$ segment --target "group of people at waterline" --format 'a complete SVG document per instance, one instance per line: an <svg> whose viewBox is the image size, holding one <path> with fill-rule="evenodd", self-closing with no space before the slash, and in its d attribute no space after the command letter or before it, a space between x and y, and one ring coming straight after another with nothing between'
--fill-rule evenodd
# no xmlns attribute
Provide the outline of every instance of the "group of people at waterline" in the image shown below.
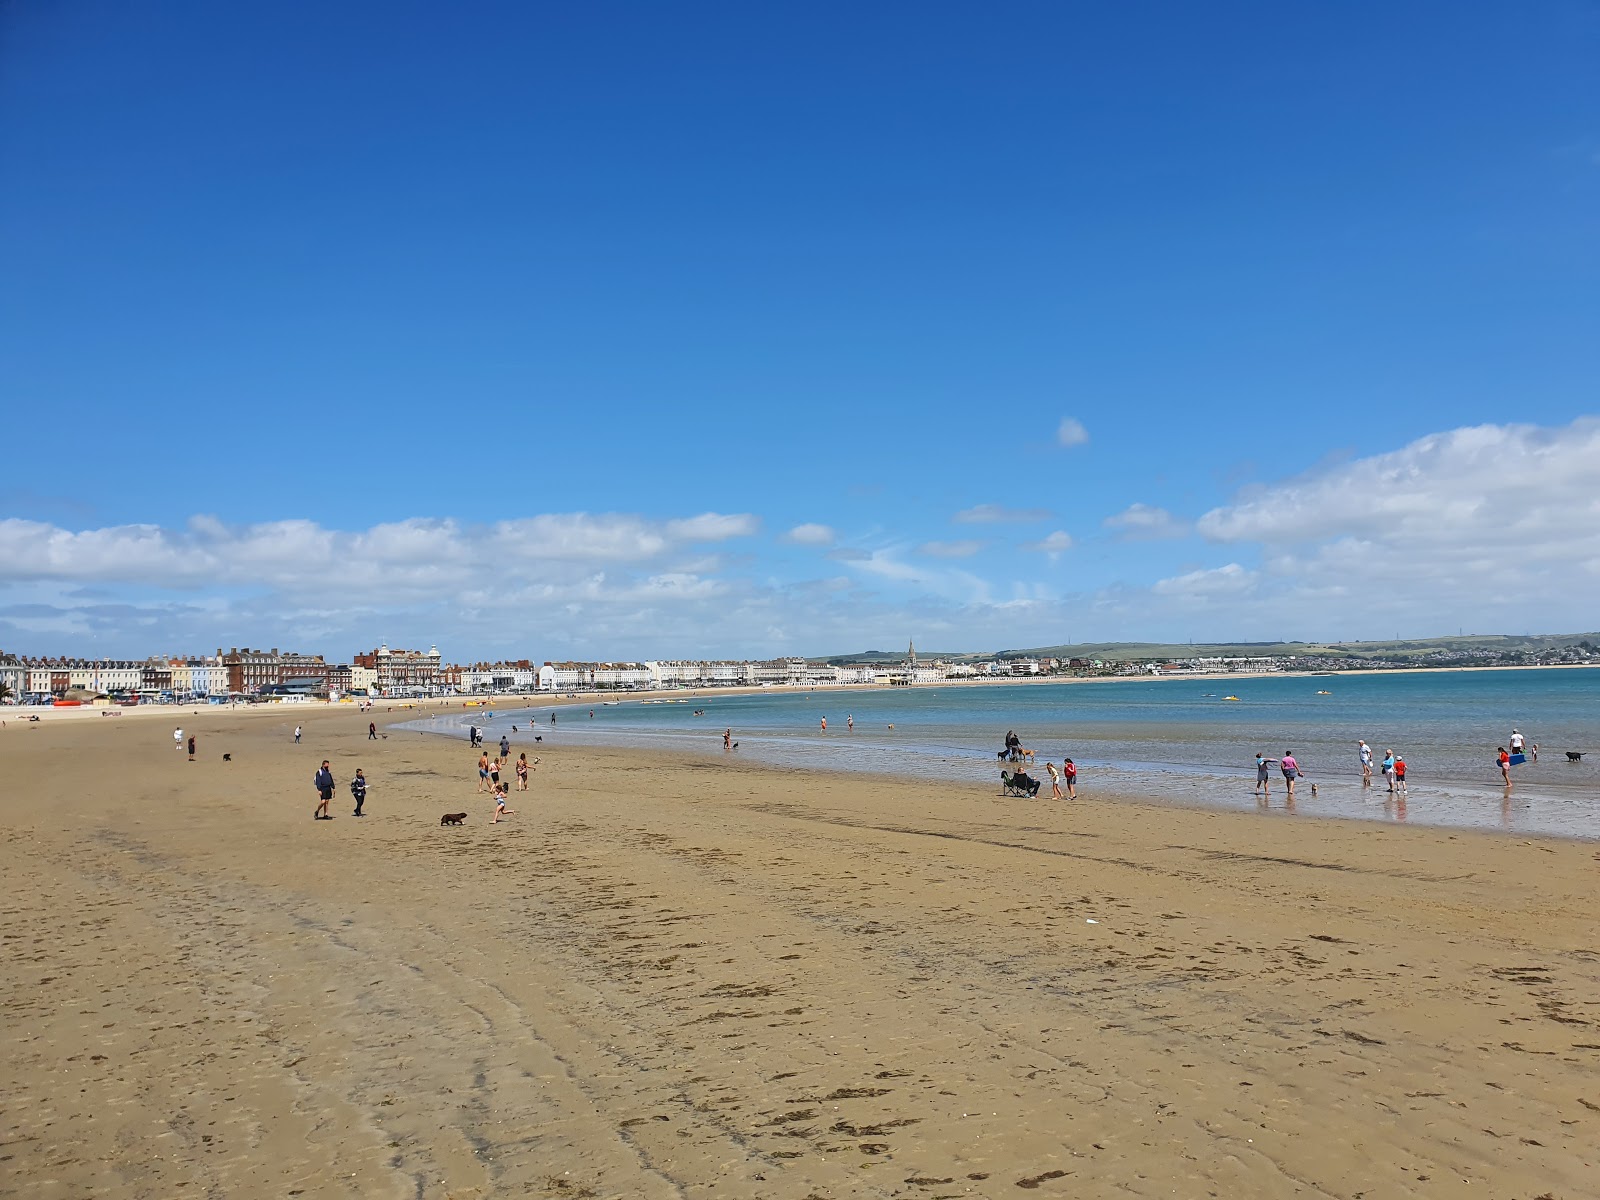
<svg viewBox="0 0 1600 1200"><path fill-rule="evenodd" d="M1273 759L1257 753L1255 757L1256 776L1255 793L1264 797L1270 795L1270 781L1273 765L1277 766L1282 775L1289 799L1294 799L1296 780L1304 777L1305 772L1290 750L1286 750L1281 758ZM1526 761L1538 761L1538 745L1528 743L1520 731L1513 729L1508 747L1497 747L1495 763L1502 776L1504 787L1508 792L1514 787L1510 768ZM1403 796L1407 794L1407 765L1401 752L1387 748L1379 762L1379 770L1386 783L1386 792ZM1357 752L1363 788L1371 787L1375 753L1364 739L1358 739ZM1316 794L1317 784L1311 783L1312 793Z"/></svg>

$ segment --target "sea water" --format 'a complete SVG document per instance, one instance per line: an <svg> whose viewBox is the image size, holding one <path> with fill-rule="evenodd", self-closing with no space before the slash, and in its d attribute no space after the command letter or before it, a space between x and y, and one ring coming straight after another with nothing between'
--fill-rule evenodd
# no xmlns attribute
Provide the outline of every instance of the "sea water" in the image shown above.
<svg viewBox="0 0 1600 1200"><path fill-rule="evenodd" d="M1009 730L1038 755L1034 777L1047 780L1042 763L1073 757L1083 797L1125 797L1245 809L1259 807L1253 762L1257 751L1274 760L1291 751L1306 773L1296 787L1296 815L1354 817L1600 838L1600 669L1443 671L1327 676L1192 677L1072 683L994 683L866 690L768 691L680 695L671 702L626 700L496 711L492 720L476 709L411 723L410 727L462 736L476 723L493 743L504 733L523 751L535 732L549 745L618 746L722 753L722 731L731 727L740 758L781 766L968 781L980 793L999 793L998 753ZM1515 788L1506 795L1494 757L1516 728L1540 749L1539 759L1512 769ZM1390 796L1377 765L1390 748L1408 763L1408 793L1403 802ZM1375 752L1371 786L1362 787L1356 742L1364 738ZM1287 789L1274 768L1269 808L1283 810ZM1568 750L1588 752L1578 764L1566 760Z"/></svg>

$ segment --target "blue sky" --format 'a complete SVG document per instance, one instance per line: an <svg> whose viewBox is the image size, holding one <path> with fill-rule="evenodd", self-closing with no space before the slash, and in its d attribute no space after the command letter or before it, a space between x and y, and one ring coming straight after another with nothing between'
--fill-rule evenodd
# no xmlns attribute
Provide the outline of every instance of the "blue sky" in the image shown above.
<svg viewBox="0 0 1600 1200"><path fill-rule="evenodd" d="M343 657L360 645L437 642L452 658L823 654L905 643L968 650L1119 638L1323 638L1591 628L1600 564L1600 13L1590 4L1206 5L202 5L0 7L0 390L11 452L0 475L0 647L96 655L286 643Z"/></svg>

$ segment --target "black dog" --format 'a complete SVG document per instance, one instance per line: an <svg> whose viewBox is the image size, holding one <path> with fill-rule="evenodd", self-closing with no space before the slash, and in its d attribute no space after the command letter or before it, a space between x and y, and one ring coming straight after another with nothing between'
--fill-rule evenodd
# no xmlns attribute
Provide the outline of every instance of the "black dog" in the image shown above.
<svg viewBox="0 0 1600 1200"><path fill-rule="evenodd" d="M224 761L231 761L231 753L224 753L222 757Z"/></svg>
<svg viewBox="0 0 1600 1200"><path fill-rule="evenodd" d="M1569 762L1580 762L1583 756L1583 752L1576 752L1568 751L1566 753L1566 757Z"/></svg>
<svg viewBox="0 0 1600 1200"><path fill-rule="evenodd" d="M459 825L463 824L468 814L464 812L451 814L447 813L441 817L441 826L448 825Z"/></svg>

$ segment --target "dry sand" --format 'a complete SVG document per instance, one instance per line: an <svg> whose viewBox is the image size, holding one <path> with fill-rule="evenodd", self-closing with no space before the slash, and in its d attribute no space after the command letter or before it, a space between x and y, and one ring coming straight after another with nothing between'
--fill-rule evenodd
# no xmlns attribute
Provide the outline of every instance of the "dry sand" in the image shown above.
<svg viewBox="0 0 1600 1200"><path fill-rule="evenodd" d="M963 788L748 769L716 750L699 759L565 751L546 733L532 792L511 797L519 816L493 827L465 745L407 732L367 742L367 715L350 710L182 714L201 761L173 752L168 722L11 723L0 735L4 1060L0 1081L0 1193L20 1197L680 1197L1254 1196L1577 1198L1600 1195L1600 865L1595 844L1107 803L1000 800L987 782ZM334 821L313 823L311 774L328 756L340 782ZM356 821L344 786L358 764L371 776L370 817ZM439 828L441 812L468 810L464 828Z"/></svg>

